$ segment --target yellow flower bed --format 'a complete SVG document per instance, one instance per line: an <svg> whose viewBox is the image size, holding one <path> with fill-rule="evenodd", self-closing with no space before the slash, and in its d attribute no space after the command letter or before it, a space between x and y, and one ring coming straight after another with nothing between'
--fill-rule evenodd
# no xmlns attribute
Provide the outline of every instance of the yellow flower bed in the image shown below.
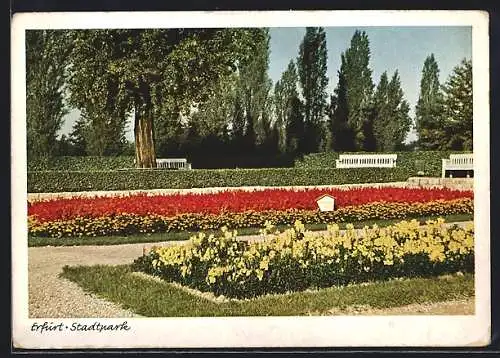
<svg viewBox="0 0 500 358"><path fill-rule="evenodd" d="M296 221L294 227L281 233L273 231L273 225L268 222L262 233L268 236L265 241L250 243L236 240L237 232L223 228L220 236L200 234L191 238L187 245L154 248L148 253L134 261L134 268L173 281L202 290L230 297L251 297L268 293L276 293L397 277L427 276L460 271L473 271L474 232L472 224L465 228L445 226L443 218L422 225L416 220L401 222L392 226L382 228L375 226L356 230L349 224L346 230L340 230L337 224L330 224L326 233L317 233L306 231L302 222Z"/></svg>
<svg viewBox="0 0 500 358"><path fill-rule="evenodd" d="M261 227L268 221L276 225L290 225L299 220L305 224L341 222L351 222L375 219L402 219L425 216L434 216L456 214L468 214L473 213L473 199L466 198L451 200L439 200L422 203L379 202L356 206L343 207L331 212L324 212L309 210L263 211L259 212L249 211L236 213L228 212L216 215L195 213L182 214L172 217L166 217L152 214L143 216L132 214L122 214L98 217L80 217L69 220L61 220L41 222L32 217L28 218L29 235L43 237L67 237L90 236L123 235L146 233L178 231L195 231L213 229L219 229L224 226L234 228Z"/></svg>

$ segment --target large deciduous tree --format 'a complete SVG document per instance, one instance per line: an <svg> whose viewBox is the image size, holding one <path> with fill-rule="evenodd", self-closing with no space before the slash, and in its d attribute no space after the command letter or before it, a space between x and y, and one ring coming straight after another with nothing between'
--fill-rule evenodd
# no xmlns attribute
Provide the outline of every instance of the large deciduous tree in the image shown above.
<svg viewBox="0 0 500 358"><path fill-rule="evenodd" d="M328 83L327 70L327 56L326 37L324 29L320 27L307 27L305 35L300 45L297 61L299 80L302 92L306 143L307 145L306 152L315 152L324 145L326 138L324 124L324 118L327 106L326 99L326 88Z"/></svg>
<svg viewBox="0 0 500 358"><path fill-rule="evenodd" d="M434 150L442 148L445 140L443 109L443 95L440 87L439 78L439 68L433 53L425 59L422 71L422 75L420 85L420 95L415 110L415 121L418 138L418 145L421 150Z"/></svg>
<svg viewBox="0 0 500 358"><path fill-rule="evenodd" d="M64 99L64 88L67 64L66 60L71 47L71 41L68 32L59 30L26 30L26 98L27 132L27 147L28 159L52 156L56 148L57 134L63 122L63 118L67 112Z"/></svg>
<svg viewBox="0 0 500 358"><path fill-rule="evenodd" d="M71 56L71 73L70 88L72 102L80 109L86 108L87 104L98 105L106 114L126 112L133 114L136 152L136 163L137 167L150 168L156 166L156 159L154 137L154 122L166 113L189 112L193 103L200 102L212 93L214 84L222 77L234 71L236 62L249 52L250 43L245 30L235 29L222 30L218 29L116 29L111 30L83 30L75 31L74 51Z"/></svg>

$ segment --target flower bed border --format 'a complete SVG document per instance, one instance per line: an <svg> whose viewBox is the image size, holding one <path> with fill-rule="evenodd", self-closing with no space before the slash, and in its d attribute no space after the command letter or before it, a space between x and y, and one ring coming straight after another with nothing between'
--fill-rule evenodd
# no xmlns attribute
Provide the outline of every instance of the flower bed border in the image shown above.
<svg viewBox="0 0 500 358"><path fill-rule="evenodd" d="M150 215L144 216L129 214L123 214L93 218L78 217L74 219L39 222L34 218L28 217L28 231L30 235L41 237L67 237L90 236L125 235L141 233L169 232L174 231L192 231L218 229L224 226L234 228L261 227L268 221L276 225L291 225L298 219L307 224L363 221L373 219L402 219L426 216L432 216L473 213L473 199L466 198L446 201L442 200L420 203L406 203L378 202L355 206L347 206L331 212L325 212L305 210L267 211L258 212L252 211L236 213L225 213L217 215L211 215L196 213L181 214L173 217L165 217L158 215Z"/></svg>

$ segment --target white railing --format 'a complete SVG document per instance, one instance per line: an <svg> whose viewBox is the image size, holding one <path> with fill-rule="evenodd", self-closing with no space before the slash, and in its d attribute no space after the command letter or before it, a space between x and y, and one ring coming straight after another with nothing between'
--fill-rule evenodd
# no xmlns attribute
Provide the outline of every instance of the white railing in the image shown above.
<svg viewBox="0 0 500 358"><path fill-rule="evenodd" d="M391 168L396 167L397 158L397 154L341 154L336 161L336 168L359 168L370 167Z"/></svg>
<svg viewBox="0 0 500 358"><path fill-rule="evenodd" d="M187 158L158 158L160 159L156 159L157 168L172 169L191 169L191 164L187 162Z"/></svg>
<svg viewBox="0 0 500 358"><path fill-rule="evenodd" d="M442 177L444 178L446 175L446 171L455 171L464 170L469 171L473 170L473 153L466 153L464 154L450 154L449 159L442 159ZM450 173L450 177L452 176Z"/></svg>

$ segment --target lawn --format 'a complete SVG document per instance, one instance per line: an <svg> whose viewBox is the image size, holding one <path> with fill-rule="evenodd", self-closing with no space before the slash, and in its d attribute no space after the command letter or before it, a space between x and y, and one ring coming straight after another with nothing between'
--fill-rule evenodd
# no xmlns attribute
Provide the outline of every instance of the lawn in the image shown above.
<svg viewBox="0 0 500 358"><path fill-rule="evenodd" d="M124 236L74 237L58 238L28 236L28 247L47 246L69 246L92 245L110 245L140 243L148 243L185 240L189 239L194 233L189 231L182 232L168 232L149 234L139 234ZM400 221L402 219L387 219L383 220L370 220L353 223L355 228L360 228L376 224L381 227L388 226ZM473 220L473 214L457 214L453 215L449 215L439 216L444 218L446 222L460 222ZM259 233L259 228L242 228L238 230L239 235L254 235ZM306 229L315 231L326 229L326 224L306 224ZM422 223L430 219L435 219L435 216L424 216L424 217L415 218ZM282 231L289 226L276 226ZM347 223L339 223L340 228L344 228ZM212 232L208 230L204 232Z"/></svg>
<svg viewBox="0 0 500 358"><path fill-rule="evenodd" d="M262 296L251 300L237 300L222 302L217 302L201 296L193 294L184 289L164 281L134 273L129 265L111 266L90 266L64 267L61 277L68 279L78 284L86 291L113 302L138 314L149 317L236 316L274 316L317 315L327 314L332 309L342 310L354 306L368 306L372 308L385 308L398 307L411 304L421 304L474 298L474 278L473 274L457 275L450 275L434 278L397 279L393 280L328 288L315 291L294 292L286 294Z"/></svg>

